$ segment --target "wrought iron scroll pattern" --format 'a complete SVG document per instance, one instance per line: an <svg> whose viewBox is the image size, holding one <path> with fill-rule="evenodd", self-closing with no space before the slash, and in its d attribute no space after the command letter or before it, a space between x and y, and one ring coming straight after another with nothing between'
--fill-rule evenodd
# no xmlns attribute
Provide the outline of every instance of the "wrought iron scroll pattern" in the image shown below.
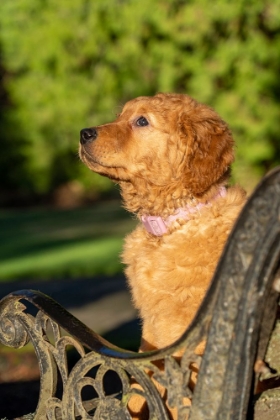
<svg viewBox="0 0 280 420"><path fill-rule="evenodd" d="M177 407L179 420L185 420L190 412L190 420L245 420L249 399L258 340L263 318L266 297L271 295L271 287L276 270L279 265L280 245L280 168L264 179L245 207L231 235L208 292L192 324L178 341L163 350L140 354L126 351L115 347L93 332L53 300L39 292L31 291L18 291L7 296L0 302L0 340L3 344L17 348L24 346L29 340L33 343L38 359L41 376L41 386L39 402L34 416L34 420L110 419L131 419L127 405L133 393L143 395L149 408L149 419L168 420L168 410L148 372L153 372L155 380L167 389L167 402L170 407ZM202 340L207 340L206 350L203 357L197 382L193 396L190 385L191 364L201 364L194 350ZM118 392L108 391L104 384L109 371L114 372L120 384ZM74 347L80 358L69 372L66 350L68 346ZM35 317L26 312L24 300L31 302L39 310ZM95 396L89 401L83 401L83 391L87 386L95 390ZM62 398L57 395L58 377L62 380L63 388ZM130 376L141 385L141 389L130 388ZM184 353L180 362L171 356L180 350ZM164 360L164 369L159 369L154 362ZM189 412L188 398L192 398L192 405ZM274 305L276 302L276 293L272 294ZM62 336L60 326L67 333ZM94 367L95 374L88 376ZM48 337L50 328L53 338Z"/></svg>
<svg viewBox="0 0 280 420"><path fill-rule="evenodd" d="M188 366L192 363L199 363L199 358L194 353L194 349L200 341L205 329L198 324L193 328L189 336L175 346L177 350L183 347L188 349L183 357L182 362L185 369L181 369L180 363L171 356L174 351L174 345L161 351L142 354L123 351L115 347L106 347L100 337L100 346L86 354L82 333L80 338L61 334L60 325L56 322L54 312L51 307L52 303L58 311L59 305L39 292L29 290L12 293L1 301L0 308L0 339L3 344L17 348L26 344L30 340L33 344L38 357L41 376L41 386L39 402L33 419L68 420L77 418L86 419L129 419L130 415L126 405L133 394L143 395L149 408L149 419L169 420L168 411L155 384L147 372L153 372L156 380L168 390L168 403L170 407L177 407L179 419L185 419L189 410L189 404L184 405L184 399L191 397L192 393L188 386L191 372ZM119 392L114 394L107 393L104 384L104 378L108 371L114 371L118 376L121 386ZM66 350L68 346L74 347L80 356L74 367L68 372L68 363ZM82 398L82 391L85 386L92 387L97 396L86 402ZM26 312L24 300L32 302L39 310L35 317ZM68 314L67 324L63 325L65 329L70 331L73 322L80 322ZM63 385L63 394L61 398L55 396L59 377ZM153 362L165 359L165 371L160 370ZM131 376L141 385L141 389L131 388L130 383ZM94 367L96 371L95 377L86 376ZM52 313L53 319L48 316L46 307ZM94 340L98 339L97 335L92 332ZM66 311L61 307L62 315ZM85 327L87 335L89 330ZM40 304L37 303L40 296Z"/></svg>

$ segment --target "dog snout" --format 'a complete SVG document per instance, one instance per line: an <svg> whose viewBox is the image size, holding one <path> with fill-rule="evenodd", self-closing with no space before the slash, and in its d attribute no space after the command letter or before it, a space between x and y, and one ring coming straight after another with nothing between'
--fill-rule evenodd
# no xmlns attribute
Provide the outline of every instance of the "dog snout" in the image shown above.
<svg viewBox="0 0 280 420"><path fill-rule="evenodd" d="M86 128L81 130L80 133L80 142L83 146L84 145L93 141L97 138L98 134L97 129L93 127L94 128Z"/></svg>

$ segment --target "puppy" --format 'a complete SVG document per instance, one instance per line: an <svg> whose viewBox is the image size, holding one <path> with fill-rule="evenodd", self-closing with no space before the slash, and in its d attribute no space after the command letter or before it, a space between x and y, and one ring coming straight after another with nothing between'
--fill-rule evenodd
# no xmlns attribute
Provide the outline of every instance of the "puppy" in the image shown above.
<svg viewBox="0 0 280 420"><path fill-rule="evenodd" d="M139 218L139 223L135 230L126 238L123 253L123 262L127 265L126 274L131 290L134 303L142 319L142 338L140 352L166 347L180 337L193 318L206 292L226 240L245 201L245 191L237 186L229 187L230 166L234 159L234 142L227 124L210 108L183 94L160 94L150 97L139 97L126 103L121 113L114 122L82 130L80 140L80 158L93 171L108 177L119 184L125 207Z"/></svg>

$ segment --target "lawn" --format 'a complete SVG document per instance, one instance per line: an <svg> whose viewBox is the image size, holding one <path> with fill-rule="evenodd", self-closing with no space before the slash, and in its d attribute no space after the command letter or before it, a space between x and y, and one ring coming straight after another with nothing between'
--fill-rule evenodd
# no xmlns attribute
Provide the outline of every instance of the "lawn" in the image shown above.
<svg viewBox="0 0 280 420"><path fill-rule="evenodd" d="M41 209L23 210L0 210L0 281L35 278L40 279L91 276L98 274L114 274L120 272L123 268L120 262L120 254L124 237L135 225L135 221L121 206L118 200L94 204L90 207L67 210Z"/></svg>

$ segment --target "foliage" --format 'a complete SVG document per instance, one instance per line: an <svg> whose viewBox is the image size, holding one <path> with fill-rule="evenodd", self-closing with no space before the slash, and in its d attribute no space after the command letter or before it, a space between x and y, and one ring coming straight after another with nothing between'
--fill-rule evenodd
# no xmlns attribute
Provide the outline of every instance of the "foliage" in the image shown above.
<svg viewBox="0 0 280 420"><path fill-rule="evenodd" d="M1 142L5 142L5 155L0 161L5 168L2 178L5 187L15 186L20 192L26 187L28 191L44 194L66 181L80 179L88 188L94 185L97 190L109 188L107 180L93 175L79 161L77 154L79 131L83 127L95 125L112 119L125 101L138 95L150 95L160 91L185 92L214 107L231 126L238 145L238 156L235 172L241 174L242 181L247 185L255 182L255 178L280 161L280 117L279 113L280 89L280 0L237 0L233 2L218 0L210 4L205 0L191 0L187 2L179 0L59 0L14 0L0 2L0 34L3 87L8 99L3 107L3 126L8 128L0 132ZM9 162L15 162L12 168Z"/></svg>

